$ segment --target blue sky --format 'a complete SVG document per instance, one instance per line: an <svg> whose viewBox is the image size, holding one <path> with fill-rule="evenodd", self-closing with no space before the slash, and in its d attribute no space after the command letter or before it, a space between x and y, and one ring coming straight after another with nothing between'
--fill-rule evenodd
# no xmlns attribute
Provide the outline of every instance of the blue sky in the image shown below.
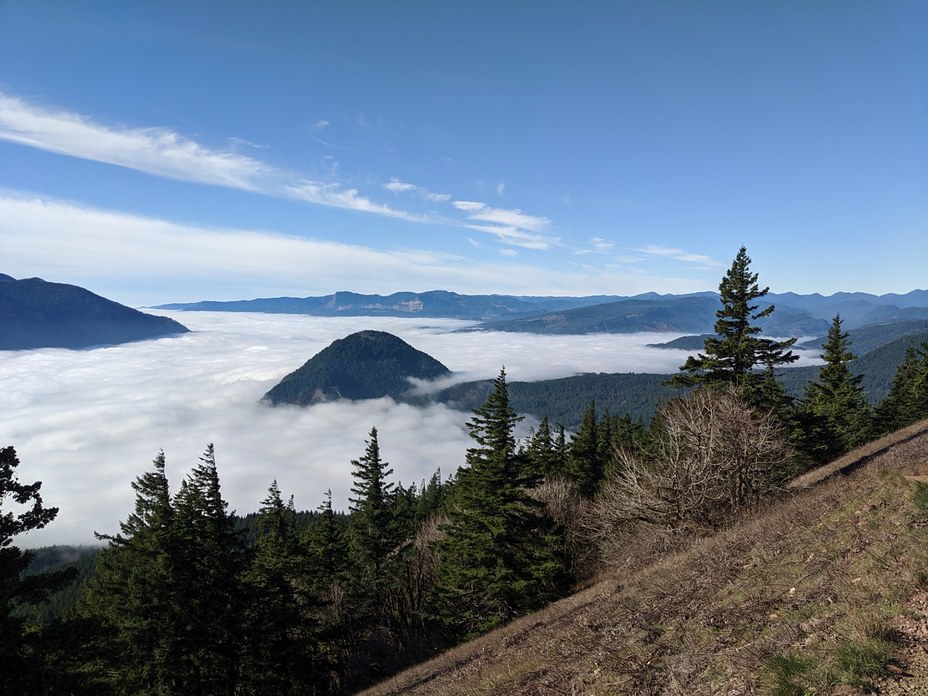
<svg viewBox="0 0 928 696"><path fill-rule="evenodd" d="M624 294L713 290L742 243L762 281L778 292L901 292L928 287L928 8L924 2L354 2L59 2L0 0L0 273L75 283L127 304L287 295L443 289L466 293L551 294Z"/></svg>

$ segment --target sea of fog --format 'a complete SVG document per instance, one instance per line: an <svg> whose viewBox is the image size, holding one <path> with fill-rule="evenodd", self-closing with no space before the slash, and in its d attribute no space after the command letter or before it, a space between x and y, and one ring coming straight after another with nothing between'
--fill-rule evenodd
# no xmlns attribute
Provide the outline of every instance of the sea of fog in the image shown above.
<svg viewBox="0 0 928 696"><path fill-rule="evenodd" d="M554 336L493 332L456 332L471 325L463 321L357 317L324 318L290 315L207 312L157 312L178 319L192 330L184 336L81 351L58 349L0 352L0 446L14 445L21 461L17 476L23 482L42 481L44 504L61 508L57 518L48 527L16 538L23 546L94 543L93 532L113 533L133 509L134 493L129 484L147 470L160 449L165 451L168 476L174 490L209 442L214 443L224 497L239 514L255 511L275 478L285 496L293 495L297 509L315 509L330 488L336 508L346 508L351 480L351 460L362 456L371 426L378 429L382 457L394 468L394 479L408 485L429 478L439 467L445 477L461 465L470 442L465 425L470 415L439 404L421 409L383 399L358 402L331 402L307 408L266 406L258 401L278 381L336 339L365 328L389 331L448 366L460 381L495 377L504 365L510 381L556 378L583 372L675 372L687 354L682 351L647 348L647 344L671 340L680 334L655 333ZM536 421L526 418L518 434L523 437ZM817 356L808 352L802 362L809 363Z"/></svg>

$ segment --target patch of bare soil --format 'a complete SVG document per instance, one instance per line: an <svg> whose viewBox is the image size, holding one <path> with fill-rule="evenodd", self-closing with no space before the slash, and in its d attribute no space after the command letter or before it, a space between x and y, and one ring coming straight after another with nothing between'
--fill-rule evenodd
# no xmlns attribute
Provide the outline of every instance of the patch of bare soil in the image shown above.
<svg viewBox="0 0 928 696"><path fill-rule="evenodd" d="M889 666L890 675L875 681L875 687L878 693L890 696L928 696L928 591L922 590L906 603L904 612L893 619L892 625L897 634L899 646L894 662Z"/></svg>

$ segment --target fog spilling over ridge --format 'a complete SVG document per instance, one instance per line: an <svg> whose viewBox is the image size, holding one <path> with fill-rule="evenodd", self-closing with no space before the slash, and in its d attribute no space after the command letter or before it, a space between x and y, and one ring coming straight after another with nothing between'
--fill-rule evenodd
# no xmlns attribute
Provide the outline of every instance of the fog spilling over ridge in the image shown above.
<svg viewBox="0 0 928 696"><path fill-rule="evenodd" d="M422 409L384 399L359 402L330 402L307 408L266 406L258 401L279 380L336 339L362 329L387 330L447 365L459 380L493 378L504 364L511 381L562 377L581 372L674 372L684 359L684 352L649 348L645 344L673 339L677 334L550 336L487 332L454 332L471 324L462 321L383 318L324 318L284 315L185 312L181 319L193 332L182 336L85 351L54 349L13 352L0 355L0 376L5 390L0 406L0 444L15 446L22 463L18 473L22 481L41 480L45 504L61 508L57 519L46 529L30 533L22 540L28 547L56 543L91 543L93 532L113 533L132 510L134 495L129 484L147 468L160 449L165 450L169 480L174 490L209 442L215 443L224 497L241 514L256 510L274 478L285 495L294 494L297 509L314 509L330 487L336 507L346 508L352 460L361 457L370 427L377 426L383 456L395 469L394 479L408 485L428 478L439 466L446 477L462 464L470 442L465 425L469 415L438 404ZM526 418L520 436L535 422ZM177 319L181 313L162 312Z"/></svg>

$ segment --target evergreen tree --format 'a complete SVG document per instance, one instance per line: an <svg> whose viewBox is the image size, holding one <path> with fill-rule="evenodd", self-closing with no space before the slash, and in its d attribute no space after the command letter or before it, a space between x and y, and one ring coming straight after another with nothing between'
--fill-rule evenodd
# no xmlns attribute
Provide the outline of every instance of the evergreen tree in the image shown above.
<svg viewBox="0 0 928 696"><path fill-rule="evenodd" d="M928 418L928 343L923 343L919 349L909 346L902 362L897 369L889 392L877 408L876 419L880 431L886 433L894 431L923 418Z"/></svg>
<svg viewBox="0 0 928 696"><path fill-rule="evenodd" d="M551 430L548 418L546 414L542 419L537 430L532 433L527 442L524 451L528 475L542 479L549 479L558 475L562 475L567 472L559 470L557 453L555 449L555 441Z"/></svg>
<svg viewBox="0 0 928 696"><path fill-rule="evenodd" d="M213 444L209 444L190 474L184 481L174 501L179 548L178 581L179 604L184 608L178 632L182 645L184 659L181 672L186 680L185 689L206 694L231 693L240 677L241 617L245 604L241 580L246 563L243 535L235 529L234 520L222 498Z"/></svg>
<svg viewBox="0 0 928 696"><path fill-rule="evenodd" d="M317 516L305 532L303 544L306 550L306 562L311 591L316 599L319 620L320 652L319 661L325 670L330 692L338 693L343 690L349 675L348 666L356 628L352 623L347 600L350 562L346 541L347 535L347 523L343 515L337 514L333 511L331 490L327 490L323 502L317 507Z"/></svg>
<svg viewBox="0 0 928 696"><path fill-rule="evenodd" d="M467 450L466 467L459 470L443 536L436 545L439 561L437 582L433 592L433 615L443 625L453 640L478 635L554 598L563 588L566 577L562 545L552 532L552 525L542 514L542 505L528 496L524 486L523 465L519 460L513 432L519 418L510 405L505 373L503 369L494 383L494 390L468 423L470 434L477 445Z"/></svg>
<svg viewBox="0 0 928 696"><path fill-rule="evenodd" d="M578 493L587 498L592 498L598 489L604 475L605 465L600 439L600 429L597 422L595 401L591 401L586 411L576 434L571 438L569 450L569 457L571 472L577 484Z"/></svg>
<svg viewBox="0 0 928 696"><path fill-rule="evenodd" d="M99 643L92 646L91 669L120 693L171 693L180 689L185 681L181 665L183 649L176 635L183 611L177 589L178 545L176 535L174 510L170 499L164 453L160 451L152 464L152 469L139 476L131 485L136 495L134 509L116 535L97 534L98 538L109 542L98 558L96 577L90 581L81 602L81 614L100 623Z"/></svg>
<svg viewBox="0 0 928 696"><path fill-rule="evenodd" d="M746 248L742 246L719 286L722 308L716 312L715 335L705 338L704 353L688 357L680 369L682 374L675 375L671 380L671 385L680 386L735 384L748 401L767 410L771 410L770 390L774 367L794 362L799 357L788 350L796 339L781 341L758 337L761 328L751 323L770 315L775 307L771 305L758 312L759 305L752 303L766 295L770 288L759 289L758 274L750 272L751 259L747 255ZM754 372L758 368L767 368L766 372Z"/></svg>
<svg viewBox="0 0 928 696"><path fill-rule="evenodd" d="M826 362L820 369L817 380L808 385L802 403L801 410L807 424L805 449L811 452L818 461L829 461L870 440L872 415L861 386L862 375L854 375L847 365L856 357L849 350L848 334L842 331L840 315L835 315L820 357Z"/></svg>
<svg viewBox="0 0 928 696"><path fill-rule="evenodd" d="M258 533L250 566L244 579L248 605L244 615L245 631L244 663L239 691L245 693L302 694L323 693L327 684L320 660L319 638L316 621L313 612L317 604L306 576L300 537L292 498L284 504L276 479L271 485L260 509L257 521Z"/></svg>
<svg viewBox="0 0 928 696"><path fill-rule="evenodd" d="M419 525L440 512L444 507L449 485L442 481L440 469L438 469L432 476L427 483L423 482L418 500L416 520Z"/></svg>
<svg viewBox="0 0 928 696"><path fill-rule="evenodd" d="M32 551L23 551L12 543L16 535L46 526L57 516L58 507L46 508L40 495L41 483L21 484L14 471L20 463L14 447L5 447L0 450L0 666L0 693L33 693L48 692L53 675L49 673L41 634L33 630L28 631L21 611L27 606L42 602L53 592L60 589L75 577L72 571L39 573L23 576L34 555ZM7 497L16 506L22 506L22 512L7 509Z"/></svg>
<svg viewBox="0 0 928 696"><path fill-rule="evenodd" d="M394 473L387 463L381 460L377 429L372 427L364 456L351 462L353 469L353 484L351 490L356 497L349 498L351 513L349 528L350 547L357 574L356 579L365 601L364 611L378 616L382 607L387 580L384 570L389 553L397 546L400 537L394 514L395 487L387 478Z"/></svg>

